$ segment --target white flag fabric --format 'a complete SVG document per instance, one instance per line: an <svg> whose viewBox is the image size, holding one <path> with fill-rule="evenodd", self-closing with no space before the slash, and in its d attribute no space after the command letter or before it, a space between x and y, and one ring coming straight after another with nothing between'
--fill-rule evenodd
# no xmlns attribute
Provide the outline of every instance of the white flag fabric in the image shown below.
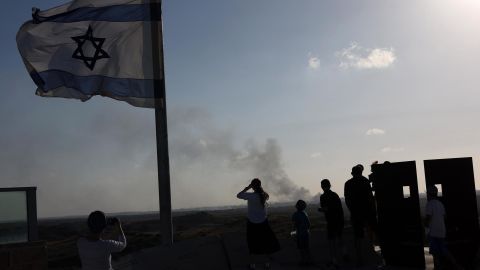
<svg viewBox="0 0 480 270"><path fill-rule="evenodd" d="M17 45L24 62L29 73L38 88L36 92L38 96L73 98L85 101L96 95L101 95L124 101L139 107L154 107L154 86L155 80L162 80L162 72L154 76L152 66L152 52L150 32L150 22L155 21L160 21L160 5L150 4L143 0L76 0L64 5L44 11L33 10L33 19L22 25L17 35ZM158 9L152 13L150 9Z"/></svg>

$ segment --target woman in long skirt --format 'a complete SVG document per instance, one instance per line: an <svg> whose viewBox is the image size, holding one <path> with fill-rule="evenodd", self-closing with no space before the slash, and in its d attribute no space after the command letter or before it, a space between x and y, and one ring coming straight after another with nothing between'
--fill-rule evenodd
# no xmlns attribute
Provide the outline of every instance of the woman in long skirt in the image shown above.
<svg viewBox="0 0 480 270"><path fill-rule="evenodd" d="M278 241L268 222L266 210L266 202L269 198L269 195L263 189L261 185L261 181L256 178L251 181L250 185L237 194L237 198L247 200L248 204L247 229L247 242L250 254L253 255L265 255L269 257L271 254L281 249ZM250 269L255 269L255 264L253 261L249 266ZM271 268L268 259L265 264L265 268ZM248 192L251 188L254 192Z"/></svg>

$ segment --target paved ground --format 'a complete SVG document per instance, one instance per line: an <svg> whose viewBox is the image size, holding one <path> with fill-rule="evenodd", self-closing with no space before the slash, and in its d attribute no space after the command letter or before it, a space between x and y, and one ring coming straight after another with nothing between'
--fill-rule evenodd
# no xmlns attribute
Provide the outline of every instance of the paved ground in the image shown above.
<svg viewBox="0 0 480 270"><path fill-rule="evenodd" d="M221 239L217 237L206 237L175 243L172 248L160 247L156 247L143 250L137 253L132 256L132 263L130 267L125 269L140 270L160 269L171 270L192 270L196 269L200 270L207 269L230 269L229 263Z"/></svg>
<svg viewBox="0 0 480 270"><path fill-rule="evenodd" d="M114 264L116 270L149 270L153 269L168 270L201 270L205 269L224 270L244 270L249 262L251 258L249 257L244 235L237 233L231 233L216 237L207 237L178 242L171 248L159 247L149 248L133 254ZM323 233L317 231L313 231L311 237L311 248L313 260L313 265L309 267L302 267L298 265L299 258L299 254L293 239L280 239L282 250L272 256L271 269L275 270L306 269L319 269L330 270L326 265L328 258L328 252L327 241ZM347 270L354 269L364 270L371 269L376 269L381 262L380 258L376 252L365 245L364 252L365 262L366 266L361 268L354 268L353 262L343 262L340 268ZM345 244L349 254L353 254L351 236L347 233L345 236ZM427 257L427 269L431 269L431 257ZM260 264L256 269L263 269Z"/></svg>
<svg viewBox="0 0 480 270"><path fill-rule="evenodd" d="M231 269L235 270L240 269L245 269L250 259L247 248L244 235L234 234L223 235L223 237L226 249L230 261ZM300 256L294 240L293 238L291 239L284 239L280 240L282 250L272 256L272 269L298 269ZM327 239L325 238L325 234L318 231L312 231L310 239L311 252L313 260L313 266L303 269L318 269L325 268L329 258ZM380 264L381 260L373 250L369 250L366 246L364 249L365 262L369 265L375 266ZM351 245L347 243L345 243L349 254L353 254ZM343 263L343 267L347 269L353 267L352 263ZM346 239L348 239L350 235L345 235Z"/></svg>

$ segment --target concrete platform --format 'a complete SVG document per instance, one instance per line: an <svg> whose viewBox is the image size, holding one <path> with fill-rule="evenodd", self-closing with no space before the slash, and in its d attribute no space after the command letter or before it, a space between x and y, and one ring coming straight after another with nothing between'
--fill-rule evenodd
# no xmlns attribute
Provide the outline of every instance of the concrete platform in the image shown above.
<svg viewBox="0 0 480 270"><path fill-rule="evenodd" d="M143 250L137 253L132 255L132 260L130 265L125 268L119 270L155 270L159 269L164 270L193 270L208 269L221 270L230 269L226 255L220 237L204 237L175 243L173 247L169 248L161 246Z"/></svg>
<svg viewBox="0 0 480 270"><path fill-rule="evenodd" d="M231 233L216 237L205 237L177 242L170 248L160 246L143 250L114 263L114 270L150 270L154 269L165 270L201 270L205 269L222 270L242 270L247 269L250 259L244 233ZM310 240L313 263L310 267L303 267L299 265L300 256L294 239L280 239L282 250L272 255L271 262L271 269L276 270L311 269L320 269L329 270L327 263L329 259L328 243L324 232L318 231L312 231ZM352 260L340 264L340 269L376 270L381 263L381 259L377 252L365 244L363 251L365 266L360 268L355 268L353 262L353 235L346 230L344 237L344 242L347 252L351 256ZM432 259L425 248L427 269L432 269ZM385 267L386 270L399 270L402 268L390 267ZM263 265L259 264L256 269L263 269Z"/></svg>
<svg viewBox="0 0 480 270"><path fill-rule="evenodd" d="M299 262L301 258L294 239L279 239L282 249L278 252L272 255L271 265L272 269L325 269L329 259L328 243L324 232L312 230L310 240L311 253L313 261L313 265L309 267L300 267ZM245 235L234 233L222 236L227 254L232 270L245 269L250 260L246 243ZM364 253L365 269L375 269L381 263L381 259L373 249L369 250L365 243ZM345 245L348 254L353 254L353 244L348 233L345 237ZM353 269L353 261L349 262L342 262L341 269Z"/></svg>

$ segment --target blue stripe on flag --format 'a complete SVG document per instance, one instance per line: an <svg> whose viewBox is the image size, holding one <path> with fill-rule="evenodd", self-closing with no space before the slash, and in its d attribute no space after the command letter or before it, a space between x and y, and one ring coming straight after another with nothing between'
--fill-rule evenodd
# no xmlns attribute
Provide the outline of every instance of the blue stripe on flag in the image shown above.
<svg viewBox="0 0 480 270"><path fill-rule="evenodd" d="M85 21L97 21L120 22L143 21L160 21L161 7L157 4L132 4L130 5L119 5L100 7L83 7L75 9L71 11L47 17L43 17L36 12L32 15L33 17L34 23L49 22L67 23ZM156 9L154 17L151 17L151 8Z"/></svg>
<svg viewBox="0 0 480 270"><path fill-rule="evenodd" d="M74 89L88 96L97 95L143 98L154 98L154 90L153 86L154 80L140 79L116 78L108 77L99 75L83 76L78 76L65 71L57 70L49 70L38 73L34 73L30 75L34 78L37 85L44 93L61 87L65 87Z"/></svg>

